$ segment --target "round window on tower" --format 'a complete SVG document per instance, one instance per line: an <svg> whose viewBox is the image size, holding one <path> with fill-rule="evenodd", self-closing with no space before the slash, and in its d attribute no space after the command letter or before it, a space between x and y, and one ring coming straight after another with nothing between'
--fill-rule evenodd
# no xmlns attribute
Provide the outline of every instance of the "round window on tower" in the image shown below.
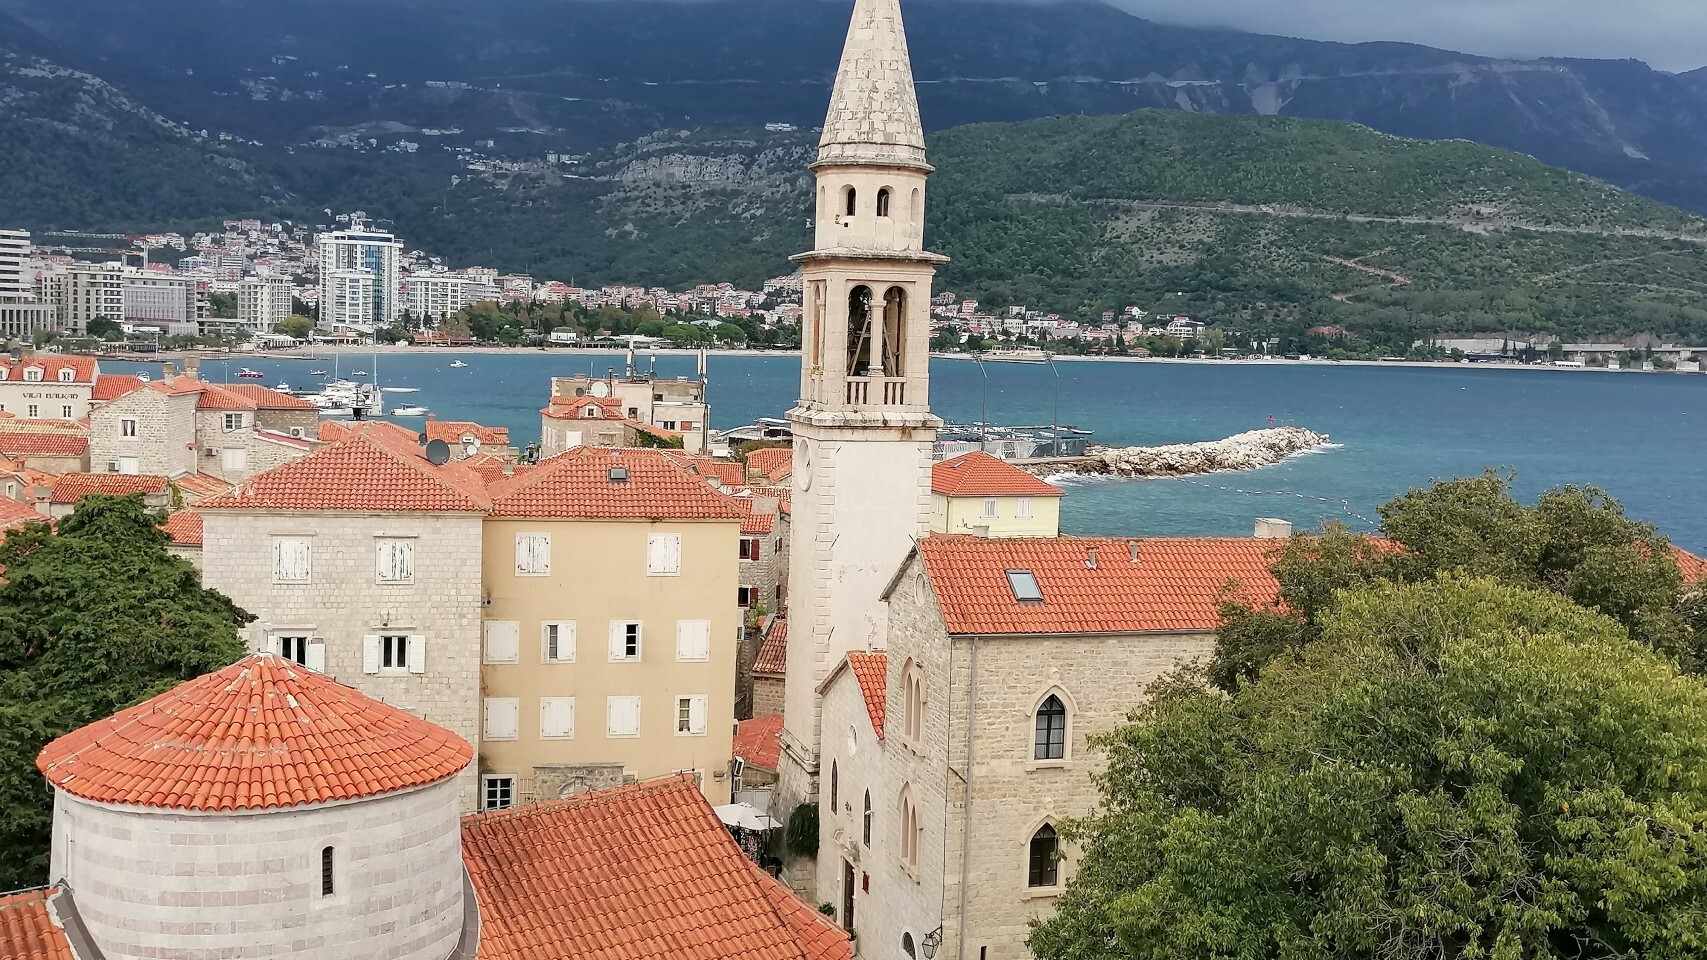
<svg viewBox="0 0 1707 960"><path fill-rule="evenodd" d="M799 487L802 491L811 489L813 471L813 463L812 450L809 444L803 443L800 448L799 467L796 473Z"/></svg>

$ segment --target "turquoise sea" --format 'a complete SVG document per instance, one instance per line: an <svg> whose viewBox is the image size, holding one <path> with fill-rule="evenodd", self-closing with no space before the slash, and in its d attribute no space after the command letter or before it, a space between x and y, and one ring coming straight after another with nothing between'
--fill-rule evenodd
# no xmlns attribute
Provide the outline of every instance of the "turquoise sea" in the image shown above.
<svg viewBox="0 0 1707 960"><path fill-rule="evenodd" d="M1453 367L1412 368L1309 364L1063 362L1050 366L935 360L932 367L932 409L951 421L977 421L986 405L991 422L1048 424L1058 400L1061 421L1092 429L1098 442L1127 446L1209 440L1268 425L1268 418L1329 433L1338 446L1256 471L1177 480L1074 483L1064 504L1063 526L1071 533L1118 535L1248 534L1255 516L1276 516L1310 527L1331 516L1359 527L1389 497L1434 478L1475 473L1488 466L1515 467L1524 498L1561 483L1599 484L1687 549L1707 553L1707 376ZM550 375L621 368L620 354L557 353L465 354L468 368L450 369L455 352L379 355L378 372L384 385L419 387L419 394L390 396L422 403L443 419L468 419L509 428L518 446L536 440ZM727 428L786 411L798 391L798 355L713 356L709 369L714 428ZM309 369L332 369L331 361L245 359L203 365L205 379L229 379L245 364L266 374L265 384L314 385ZM692 375L694 357L669 355L641 360L665 376ZM374 367L370 354L344 354L340 372ZM102 363L113 373L132 365Z"/></svg>

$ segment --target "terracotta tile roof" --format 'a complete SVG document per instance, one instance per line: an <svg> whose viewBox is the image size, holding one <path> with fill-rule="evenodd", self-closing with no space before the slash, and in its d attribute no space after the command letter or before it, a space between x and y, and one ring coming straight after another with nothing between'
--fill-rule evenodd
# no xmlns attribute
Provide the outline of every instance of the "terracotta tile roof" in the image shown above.
<svg viewBox="0 0 1707 960"><path fill-rule="evenodd" d="M934 464L932 470L932 489L934 493L950 496L1062 496L1065 492L987 453L975 451Z"/></svg>
<svg viewBox="0 0 1707 960"><path fill-rule="evenodd" d="M496 482L532 469L529 465L515 464L490 454L482 452L458 461L462 467L478 475L489 484Z"/></svg>
<svg viewBox="0 0 1707 960"><path fill-rule="evenodd" d="M476 441L483 445L509 446L509 428L499 427L490 427L469 421L441 421L429 418L425 425L425 431L430 440L442 440L449 444L462 445L464 436L473 436Z"/></svg>
<svg viewBox="0 0 1707 960"><path fill-rule="evenodd" d="M204 382L201 386L201 395L197 404L198 409L207 410L255 410L259 407L254 400L223 385Z"/></svg>
<svg viewBox="0 0 1707 960"><path fill-rule="evenodd" d="M738 722L732 743L732 755L741 759L749 765L767 771L777 771L780 757L780 736L784 719L781 715L760 716Z"/></svg>
<svg viewBox="0 0 1707 960"><path fill-rule="evenodd" d="M848 960L852 951L852 945L846 932L835 922L821 913L773 876L749 861L749 867L758 878L762 889L801 947L808 960Z"/></svg>
<svg viewBox="0 0 1707 960"><path fill-rule="evenodd" d="M58 432L30 430L12 430L12 423L7 423L5 428L0 428L0 454L10 457L45 456L58 456L67 457L84 455L88 448L88 437L85 433L68 431Z"/></svg>
<svg viewBox="0 0 1707 960"><path fill-rule="evenodd" d="M773 618L754 661L753 668L754 673L781 674L786 671L787 628L787 615L779 615Z"/></svg>
<svg viewBox="0 0 1707 960"><path fill-rule="evenodd" d="M742 521L741 532L747 535L767 535L773 532L774 527L778 514L774 512L756 512L753 498L740 498L744 506L745 513Z"/></svg>
<svg viewBox="0 0 1707 960"><path fill-rule="evenodd" d="M356 421L342 422L331 420L321 420L317 430L317 439L323 442L333 442L356 436L367 436L396 445L419 446L418 434L390 421Z"/></svg>
<svg viewBox="0 0 1707 960"><path fill-rule="evenodd" d="M727 488L744 488L747 484L746 467L738 461L706 456L693 456L674 454L674 459L696 473Z"/></svg>
<svg viewBox="0 0 1707 960"><path fill-rule="evenodd" d="M437 782L462 770L472 759L472 746L452 733L315 672L269 654L258 654L180 685L156 697L53 740L37 755L37 766L53 786L79 797L98 802L199 811L258 810L368 797Z"/></svg>
<svg viewBox="0 0 1707 960"><path fill-rule="evenodd" d="M174 395L199 394L209 385L193 377L178 375L169 382L162 380L156 380L146 383L145 387L161 394Z"/></svg>
<svg viewBox="0 0 1707 960"><path fill-rule="evenodd" d="M68 382L93 386L97 376L97 362L94 357L80 356L64 356L35 354L25 356L14 362L8 357L0 359L0 381L11 382L26 382L26 371L33 367L40 367L43 372L40 380L49 383ZM74 379L70 381L60 381L60 370L69 369L73 371Z"/></svg>
<svg viewBox="0 0 1707 960"><path fill-rule="evenodd" d="M315 411L319 409L311 402L258 384L221 384L217 387L226 393L234 394L251 402L254 409L271 410Z"/></svg>
<svg viewBox="0 0 1707 960"><path fill-rule="evenodd" d="M106 402L127 394L141 387L144 383L139 377L128 375L102 374L96 380L91 398L95 401Z"/></svg>
<svg viewBox="0 0 1707 960"><path fill-rule="evenodd" d="M876 737L881 741L885 737L887 660L885 652L864 653L851 651L847 656L848 666L858 681Z"/></svg>
<svg viewBox="0 0 1707 960"><path fill-rule="evenodd" d="M51 887L0 896L0 957L4 960L76 960L63 930L50 913L48 903L59 894L59 888Z"/></svg>
<svg viewBox="0 0 1707 960"><path fill-rule="evenodd" d="M931 535L917 546L937 597L949 634L1123 633L1153 631L1208 632L1216 628L1229 582L1237 582L1237 598L1258 605L1278 603L1278 586L1269 568L1270 552L1285 541L1253 538L1149 538L1138 540L1065 537L993 539L976 537ZM1017 600L1006 575L1008 571L1032 571L1044 599L1032 602ZM1138 561L1129 559L1132 544L1138 545ZM1088 561L1095 551L1095 567Z"/></svg>
<svg viewBox="0 0 1707 960"><path fill-rule="evenodd" d="M778 483L792 475L793 459L793 447L768 447L753 450L745 454L748 466L762 475L772 484Z"/></svg>
<svg viewBox="0 0 1707 960"><path fill-rule="evenodd" d="M1694 583L1707 581L1707 560L1673 545L1672 552L1686 583Z"/></svg>
<svg viewBox="0 0 1707 960"><path fill-rule="evenodd" d="M59 505L75 504L85 497L91 495L109 495L120 496L138 493L152 495L165 493L168 483L168 478L156 475L131 475L112 473L67 473L59 476L52 481L48 502Z"/></svg>
<svg viewBox="0 0 1707 960"><path fill-rule="evenodd" d="M234 491L197 504L200 510L298 510L344 512L484 512L489 505L480 479L472 473L428 463L412 437L404 443L386 439L383 432L364 433L325 447L307 456L251 477Z"/></svg>
<svg viewBox="0 0 1707 960"><path fill-rule="evenodd" d="M541 414L553 419L566 420L587 419L591 420L604 419L626 420L623 403L619 398L611 397L601 398L589 397L563 397L555 396L550 398L548 405L540 410ZM589 408L596 408L596 415L589 415Z"/></svg>
<svg viewBox="0 0 1707 960"><path fill-rule="evenodd" d="M200 514L190 510L180 510L169 514L162 527L175 545L201 547L203 543L203 519Z"/></svg>
<svg viewBox="0 0 1707 960"><path fill-rule="evenodd" d="M673 777L576 797L466 817L463 822L463 854L482 918L478 960L536 960L555 957L595 960L847 960L852 948L845 936L828 937L820 920L811 924L744 855L690 777Z"/></svg>
<svg viewBox="0 0 1707 960"><path fill-rule="evenodd" d="M9 528L29 521L45 521L46 519L30 504L4 497L0 497L0 528Z"/></svg>
<svg viewBox="0 0 1707 960"><path fill-rule="evenodd" d="M578 447L539 463L531 470L491 486L493 516L586 519L740 519L744 514L740 501L718 491L660 450ZM611 480L608 473L614 468L627 469L627 481Z"/></svg>
<svg viewBox="0 0 1707 960"><path fill-rule="evenodd" d="M202 499L226 493L233 489L234 484L212 475L198 473L177 478L171 481L174 485L194 499Z"/></svg>

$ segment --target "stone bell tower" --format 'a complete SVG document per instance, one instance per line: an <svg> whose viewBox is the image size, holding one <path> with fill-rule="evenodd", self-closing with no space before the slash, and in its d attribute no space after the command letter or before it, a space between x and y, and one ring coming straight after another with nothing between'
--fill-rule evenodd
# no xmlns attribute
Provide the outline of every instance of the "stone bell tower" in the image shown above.
<svg viewBox="0 0 1707 960"><path fill-rule="evenodd" d="M794 437L794 483L785 723L777 809L782 812L815 797L819 733L818 684L847 651L884 648L887 621L880 595L915 540L928 531L931 453L939 420L929 412L929 314L933 271L948 259L923 249L924 199L929 166L898 0L856 0L816 162L815 249L791 258L803 267L804 301L800 400L788 414Z"/></svg>

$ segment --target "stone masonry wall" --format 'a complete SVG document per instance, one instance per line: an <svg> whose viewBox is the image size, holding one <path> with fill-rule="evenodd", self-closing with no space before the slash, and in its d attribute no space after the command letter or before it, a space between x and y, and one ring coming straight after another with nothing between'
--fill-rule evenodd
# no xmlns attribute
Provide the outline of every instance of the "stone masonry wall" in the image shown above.
<svg viewBox="0 0 1707 960"><path fill-rule="evenodd" d="M167 395L144 387L99 407L90 414L89 461L92 472L108 472L108 463L127 457L136 458L139 474L178 477L197 471L196 416L197 394ZM123 422L128 418L136 421L136 437L123 437Z"/></svg>
<svg viewBox="0 0 1707 960"><path fill-rule="evenodd" d="M878 929L881 899L872 896L880 890L881 869L893 856L895 802L886 789L884 743L876 738L859 683L850 669L837 673L822 697L822 753L820 761L820 842L816 872L819 898L836 908L835 920L847 927L844 863L851 863L854 870L854 929L860 931L866 956L904 956L884 948L899 948L899 940L889 944L863 932ZM872 802L873 822L871 844L864 843L864 797L869 790ZM830 771L835 770L836 802L831 805ZM865 876L870 878L871 891L863 890Z"/></svg>
<svg viewBox="0 0 1707 960"><path fill-rule="evenodd" d="M751 716L755 717L782 714L785 706L785 678L779 675L754 675L752 685Z"/></svg>
<svg viewBox="0 0 1707 960"><path fill-rule="evenodd" d="M336 679L451 730L478 748L481 716L481 517L472 515L238 513L216 510L204 513L203 581L258 617L247 629L251 649L269 650L271 636L298 634L324 639L326 672ZM363 673L363 636L382 632L425 636L426 673ZM376 539L380 537L414 538L414 583L405 585L376 583ZM305 536L313 542L309 583L274 583L272 537ZM477 776L472 764L461 776L463 810L475 808Z"/></svg>

